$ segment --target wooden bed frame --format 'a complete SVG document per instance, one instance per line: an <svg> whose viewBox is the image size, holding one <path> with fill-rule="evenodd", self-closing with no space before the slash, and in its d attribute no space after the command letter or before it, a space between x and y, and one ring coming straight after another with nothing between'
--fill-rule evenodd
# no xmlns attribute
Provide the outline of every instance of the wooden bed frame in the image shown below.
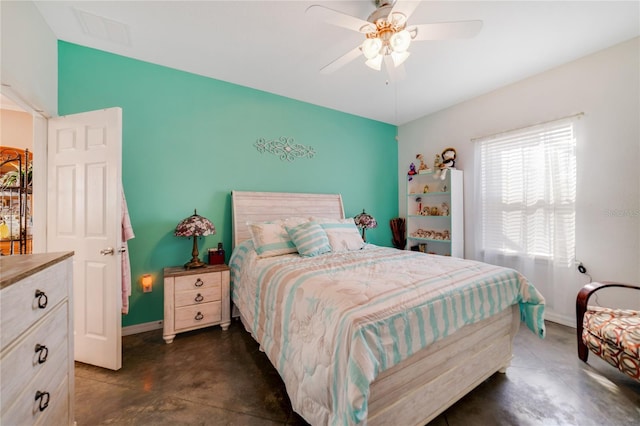
<svg viewBox="0 0 640 426"><path fill-rule="evenodd" d="M438 341L391 368L381 373L371 385L367 424L372 425L400 424L405 425L423 425L432 420L496 372L505 373L512 357L512 344L520 324L519 306L515 305L498 314L482 321L462 328L452 335ZM337 194L311 194L232 191L233 246L251 237L246 223L297 217L312 217L345 218L341 196Z"/></svg>

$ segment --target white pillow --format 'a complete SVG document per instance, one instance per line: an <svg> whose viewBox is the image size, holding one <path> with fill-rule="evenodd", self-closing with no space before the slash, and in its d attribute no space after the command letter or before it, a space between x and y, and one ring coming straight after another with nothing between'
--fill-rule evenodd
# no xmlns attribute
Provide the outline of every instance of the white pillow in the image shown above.
<svg viewBox="0 0 640 426"><path fill-rule="evenodd" d="M353 218L341 219L317 218L313 217L312 220L319 223L326 233L333 252L343 252L362 249L365 245L365 244L356 226Z"/></svg>
<svg viewBox="0 0 640 426"><path fill-rule="evenodd" d="M296 218L298 217L284 220L278 220L266 222L252 223L247 224L250 232L255 250L259 257L262 258L287 254L296 253L297 249L287 232L286 225L295 226L309 221L309 218Z"/></svg>
<svg viewBox="0 0 640 426"><path fill-rule="evenodd" d="M285 225L288 233L291 239L294 243L300 256L309 257L315 256L332 251L331 247L326 233L318 223L314 222L308 222L293 226Z"/></svg>

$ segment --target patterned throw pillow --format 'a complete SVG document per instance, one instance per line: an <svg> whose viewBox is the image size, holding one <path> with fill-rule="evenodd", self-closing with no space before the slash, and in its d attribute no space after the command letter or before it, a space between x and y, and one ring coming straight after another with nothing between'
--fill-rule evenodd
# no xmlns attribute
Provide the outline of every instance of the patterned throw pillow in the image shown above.
<svg viewBox="0 0 640 426"><path fill-rule="evenodd" d="M259 257L263 258L293 253L297 252L295 244L291 240L287 232L283 221L278 221L271 223L249 223L248 225L254 247Z"/></svg>
<svg viewBox="0 0 640 426"><path fill-rule="evenodd" d="M309 222L310 218L306 217L293 217L282 220L276 220L264 222L249 222L247 223L252 239L255 250L260 258L263 258L294 253L298 252L295 245L291 240L286 230L285 226L294 226L302 223Z"/></svg>
<svg viewBox="0 0 640 426"><path fill-rule="evenodd" d="M308 222L295 226L286 226L287 231L291 239L295 245L299 254L302 256L309 257L320 255L331 251L331 247L327 235L320 225L314 222Z"/></svg>
<svg viewBox="0 0 640 426"><path fill-rule="evenodd" d="M343 219L313 218L311 219L318 223L325 231L327 235L333 252L343 252L362 249L365 244L354 222L353 218Z"/></svg>

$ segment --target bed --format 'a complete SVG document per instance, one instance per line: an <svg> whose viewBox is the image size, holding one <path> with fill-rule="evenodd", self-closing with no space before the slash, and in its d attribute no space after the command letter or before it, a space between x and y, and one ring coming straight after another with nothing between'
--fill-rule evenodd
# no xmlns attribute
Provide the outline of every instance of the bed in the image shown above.
<svg viewBox="0 0 640 426"><path fill-rule="evenodd" d="M522 320L535 333L544 338L544 299L530 283L516 271L479 262L363 244L359 249L346 245L339 249L335 239L330 241L335 250L303 256L297 252L265 254L262 240L256 240L256 226L287 226L289 231L314 227L320 222L329 237L332 224L347 223L340 194L311 194L232 191L233 252L230 260L232 301L240 319L283 378L294 410L311 424L425 425L494 373L505 372L511 360L513 340ZM296 243L300 252L306 254L298 238Z"/></svg>

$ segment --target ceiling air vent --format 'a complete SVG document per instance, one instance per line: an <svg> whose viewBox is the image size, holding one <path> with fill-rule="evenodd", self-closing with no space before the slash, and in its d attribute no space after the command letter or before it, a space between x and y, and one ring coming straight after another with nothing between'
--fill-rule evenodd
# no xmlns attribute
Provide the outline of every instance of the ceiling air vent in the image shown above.
<svg viewBox="0 0 640 426"><path fill-rule="evenodd" d="M129 34L129 30L127 25L107 18L74 8L74 12L79 22L84 33L90 36L122 45L127 46L131 46L131 42Z"/></svg>

